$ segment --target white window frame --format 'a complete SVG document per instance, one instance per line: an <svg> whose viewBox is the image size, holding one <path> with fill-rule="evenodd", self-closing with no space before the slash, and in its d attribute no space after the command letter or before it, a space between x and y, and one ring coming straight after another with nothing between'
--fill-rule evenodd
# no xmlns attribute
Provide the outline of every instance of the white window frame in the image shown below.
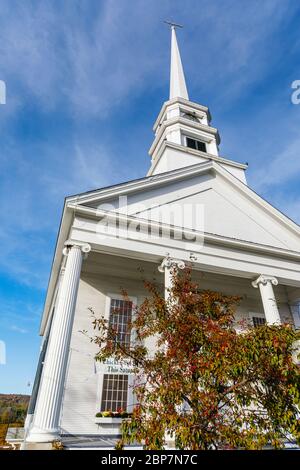
<svg viewBox="0 0 300 470"><path fill-rule="evenodd" d="M104 375L106 375L111 376L115 378L118 376L123 376L127 377L127 398L124 412L128 410L129 388L129 374L120 373L118 374L103 373L102 376L102 384L101 393L100 410L103 411L109 411L107 410L102 410L102 406L103 391L104 379ZM112 411L116 411L118 410L114 410Z"/></svg>
<svg viewBox="0 0 300 470"><path fill-rule="evenodd" d="M106 296L105 303L104 318L109 321L111 303L111 299L124 300L124 296L120 294L111 293L107 293ZM132 391L132 386L134 378L132 374L120 374L118 375L128 375L128 381L127 404L127 410L125 411L131 412L133 408L133 404L134 398ZM97 390L97 401L96 408L97 412L100 410L102 402L103 387L104 377L104 373L98 373ZM128 300L129 300L134 304L132 305L137 305L137 297L133 296L128 296ZM133 330L131 333L131 342L135 340L135 336Z"/></svg>
<svg viewBox="0 0 300 470"><path fill-rule="evenodd" d="M187 147L187 138L193 139L193 140L201 142L205 144L206 148L206 152L203 153L207 153L208 151L208 146L211 141L205 136L198 136L191 134L187 133L183 133L182 135L183 139L183 145L188 148L190 148L191 147ZM195 149L193 149L197 151L199 150Z"/></svg>
<svg viewBox="0 0 300 470"><path fill-rule="evenodd" d="M113 299L120 300L124 300L124 296L123 296L120 294L107 293L105 303L105 311L104 315L105 319L109 322L110 310L111 304L111 300ZM137 297L133 296L127 296L127 298L134 304L132 305L137 305ZM135 339L135 336L133 331L131 331L131 341L132 343Z"/></svg>

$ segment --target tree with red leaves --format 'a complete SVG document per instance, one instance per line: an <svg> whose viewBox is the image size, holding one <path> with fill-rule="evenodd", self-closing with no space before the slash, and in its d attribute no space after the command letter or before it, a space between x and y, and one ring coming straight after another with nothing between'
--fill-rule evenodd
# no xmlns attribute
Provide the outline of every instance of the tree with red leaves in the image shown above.
<svg viewBox="0 0 300 470"><path fill-rule="evenodd" d="M134 318L130 326L135 338L130 344L124 346L118 339L118 329L110 327L104 317L94 319L94 327L97 333L91 340L98 345L97 360L102 361L112 357L119 362L130 360L135 373L134 394L137 403L131 417L122 422L122 437L117 447L122 448L126 443L141 442L145 449L165 449L167 435L173 439L176 448L196 450L221 449L261 449L266 447L281 448L290 440L300 442L299 402L300 396L299 366L295 358L295 345L300 336L290 324L253 327L244 323L237 330L234 315L240 298L209 291L201 291L199 286L191 281L191 270L187 269L181 274L173 270L173 284L166 301L158 286L148 283L149 297L139 306L135 307ZM156 342L155 350L148 345L153 343L153 337Z"/></svg>

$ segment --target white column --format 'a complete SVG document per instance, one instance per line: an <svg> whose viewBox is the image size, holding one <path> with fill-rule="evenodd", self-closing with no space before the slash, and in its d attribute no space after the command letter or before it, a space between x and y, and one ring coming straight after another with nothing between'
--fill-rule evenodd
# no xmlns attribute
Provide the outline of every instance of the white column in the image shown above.
<svg viewBox="0 0 300 470"><path fill-rule="evenodd" d="M52 316L54 317L53 308L55 309L57 304L58 297L58 293L61 287L63 277L65 269L63 266L60 271L59 278L57 284L57 290L55 295L55 299L51 305L50 312L45 329L45 332L41 343L39 360L38 363L36 373L32 390L26 417L24 425L24 440L21 445L20 449L23 450L26 448L25 443L33 420L35 407L36 407L37 396L39 388L42 375L43 365L45 361L45 355L47 351L47 345L49 341L50 332L53 319Z"/></svg>
<svg viewBox="0 0 300 470"><path fill-rule="evenodd" d="M278 285L278 281L275 277L264 275L260 275L256 280L251 283L254 288L259 288L260 290L265 315L266 319L266 323L271 325L276 323L277 325L281 324L281 320L277 305L275 296L273 288L273 285Z"/></svg>
<svg viewBox="0 0 300 470"><path fill-rule="evenodd" d="M65 247L63 252L67 257L64 273L58 295L57 304L55 311L42 375L34 415L33 424L30 430L26 441L31 442L48 442L53 440L59 436L59 421L62 397L72 329L78 289L82 264L83 254L89 252L92 248L87 244L79 244L70 242L66 242Z"/></svg>
<svg viewBox="0 0 300 470"><path fill-rule="evenodd" d="M174 269L185 269L185 262L179 259L167 257L163 259L161 265L157 268L160 272L164 273L164 287L165 299L167 302L170 296L173 282L173 273ZM165 437L166 445L167 449L175 449L175 440L171 437L169 433L165 433ZM165 346L167 349L167 342Z"/></svg>
<svg viewBox="0 0 300 470"><path fill-rule="evenodd" d="M173 258L167 257L165 258L164 258L161 264L158 268L160 272L164 273L164 280L165 296L165 300L168 300L172 286L173 278L172 280L173 274L173 270L176 269L184 269L185 267L185 262L181 260Z"/></svg>

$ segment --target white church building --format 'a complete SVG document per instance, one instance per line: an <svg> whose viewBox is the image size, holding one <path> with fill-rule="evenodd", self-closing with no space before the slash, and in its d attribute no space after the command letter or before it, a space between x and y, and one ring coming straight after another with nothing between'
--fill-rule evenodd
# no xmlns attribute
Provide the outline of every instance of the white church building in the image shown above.
<svg viewBox="0 0 300 470"><path fill-rule="evenodd" d="M141 303L147 294L142 279L154 280L164 288L171 284L170 269L175 265L181 268L192 261L194 277L200 287L243 297L236 313L238 319L248 319L256 324L289 322L300 328L300 227L261 197L247 185L246 165L223 157L219 152L220 137L217 129L211 125L211 116L208 108L189 99L174 26L172 25L170 89L169 99L163 104L153 128L154 139L149 152L151 159L150 169L145 177L66 198L57 240L41 324L40 331L43 341L25 428L24 449L48 449L54 440L59 440L68 448L113 448L120 432L120 418L96 418L96 412L121 408L131 411L133 404L131 387L133 376L117 364L98 364L94 359L96 348L81 331L93 334L90 307L99 315L105 314L109 322L111 310L119 308L118 322L125 328L131 317L133 305ZM123 299L121 289L127 290L129 301Z"/></svg>

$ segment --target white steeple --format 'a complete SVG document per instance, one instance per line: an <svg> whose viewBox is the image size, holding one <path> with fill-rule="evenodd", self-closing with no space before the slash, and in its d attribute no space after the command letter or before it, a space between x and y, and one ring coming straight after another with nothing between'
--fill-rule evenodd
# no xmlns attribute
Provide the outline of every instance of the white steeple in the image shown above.
<svg viewBox="0 0 300 470"><path fill-rule="evenodd" d="M170 80L170 95L169 99L180 97L188 100L189 98L186 86L185 78L179 50L176 35L175 25L171 25L171 57Z"/></svg>
<svg viewBox="0 0 300 470"><path fill-rule="evenodd" d="M177 42L175 28L181 26L166 21L171 27L171 58L170 81L170 99L164 103L153 127L155 138L149 150L151 158L151 167L146 175L150 176L213 160L217 162L246 184L245 172L247 165L230 160L219 155L219 149L220 137L217 129L212 127L210 113L207 107L194 102L189 99L181 60Z"/></svg>

